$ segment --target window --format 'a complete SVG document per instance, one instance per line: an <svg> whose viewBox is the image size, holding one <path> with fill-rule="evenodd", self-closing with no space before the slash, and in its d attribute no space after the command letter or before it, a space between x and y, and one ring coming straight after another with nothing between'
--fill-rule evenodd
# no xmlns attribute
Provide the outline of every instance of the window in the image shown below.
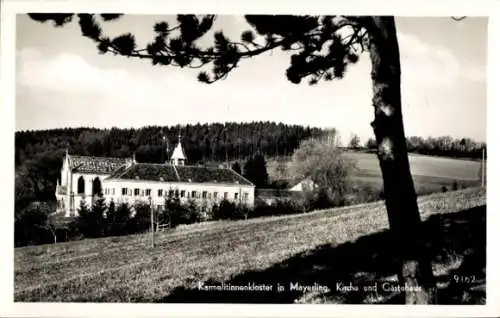
<svg viewBox="0 0 500 318"><path fill-rule="evenodd" d="M146 189L146 196L151 196L151 189Z"/></svg>
<svg viewBox="0 0 500 318"><path fill-rule="evenodd" d="M179 190L175 190L175 198L179 198Z"/></svg>
<svg viewBox="0 0 500 318"><path fill-rule="evenodd" d="M133 195L133 193L132 189L128 189L128 195L131 196Z"/></svg>
<svg viewBox="0 0 500 318"><path fill-rule="evenodd" d="M213 198L216 199L218 194L218 192L214 192L213 194Z"/></svg>
<svg viewBox="0 0 500 318"><path fill-rule="evenodd" d="M224 192L224 199L227 200L228 196L228 192Z"/></svg>
<svg viewBox="0 0 500 318"><path fill-rule="evenodd" d="M140 192L142 197L143 195L144 197L145 193L144 188L143 190L142 188Z"/></svg>
<svg viewBox="0 0 500 318"><path fill-rule="evenodd" d="M134 191L134 196L139 196L140 194L140 189L139 188L135 188Z"/></svg>
<svg viewBox="0 0 500 318"><path fill-rule="evenodd" d="M194 198L196 198L196 193L197 195L196 191L192 191L191 193L191 197Z"/></svg>
<svg viewBox="0 0 500 318"><path fill-rule="evenodd" d="M207 194L207 198L210 199L211 199L211 194L209 191Z"/></svg>
<svg viewBox="0 0 500 318"><path fill-rule="evenodd" d="M78 178L77 187L77 193L80 194L84 194L85 192L85 182L83 176L81 176Z"/></svg>
<svg viewBox="0 0 500 318"><path fill-rule="evenodd" d="M244 194L244 200L247 201L248 199L248 194L246 191Z"/></svg>
<svg viewBox="0 0 500 318"><path fill-rule="evenodd" d="M207 191L203 191L202 194L202 198L205 199L207 198Z"/></svg>
<svg viewBox="0 0 500 318"><path fill-rule="evenodd" d="M169 197L173 197L174 195L174 190L170 190L169 193Z"/></svg>
<svg viewBox="0 0 500 318"><path fill-rule="evenodd" d="M185 190L181 190L180 194L181 198L184 198L186 194L186 191Z"/></svg>
<svg viewBox="0 0 500 318"><path fill-rule="evenodd" d="M115 188L113 188L112 191L112 195L115 195Z"/></svg>
<svg viewBox="0 0 500 318"><path fill-rule="evenodd" d="M158 197L162 197L163 195L163 191L164 190L160 189L158 191Z"/></svg>
<svg viewBox="0 0 500 318"><path fill-rule="evenodd" d="M238 198L238 193L234 193L234 200L237 200Z"/></svg>
<svg viewBox="0 0 500 318"><path fill-rule="evenodd" d="M128 193L127 188L122 188L122 194L123 196L127 195L127 191Z"/></svg>

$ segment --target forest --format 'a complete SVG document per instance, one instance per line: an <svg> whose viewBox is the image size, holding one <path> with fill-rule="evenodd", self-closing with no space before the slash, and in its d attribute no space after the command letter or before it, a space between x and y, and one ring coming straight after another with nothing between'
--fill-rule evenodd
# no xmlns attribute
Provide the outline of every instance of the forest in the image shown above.
<svg viewBox="0 0 500 318"><path fill-rule="evenodd" d="M179 134L181 135L183 147L188 159L188 164L204 164L208 162L233 162L237 160L243 164L246 159L258 153L267 157L289 157L303 140L334 133L334 129L330 130L271 122L231 123L221 123L168 126L154 126L126 129L68 128L33 131L20 131L15 133L16 209L31 201L55 201L54 193L57 180L60 176L60 170L66 148L70 154L111 157L131 157L134 152L138 162L149 162L156 163L165 162L178 141ZM467 138L455 139L448 137L425 138L419 137L408 137L407 142L409 151L422 154L479 159L486 145ZM366 151L374 150L374 140L368 140L364 146L355 144L351 147Z"/></svg>

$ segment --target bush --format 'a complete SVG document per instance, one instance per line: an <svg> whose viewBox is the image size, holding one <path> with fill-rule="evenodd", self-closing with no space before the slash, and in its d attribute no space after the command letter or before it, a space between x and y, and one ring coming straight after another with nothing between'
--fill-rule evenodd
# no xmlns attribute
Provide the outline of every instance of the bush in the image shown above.
<svg viewBox="0 0 500 318"><path fill-rule="evenodd" d="M103 198L98 198L93 205L91 209L89 209L85 201L81 199L78 211L78 217L74 221L72 225L73 229L75 229L85 237L88 238L96 238L101 237L106 235L105 231L106 225L104 217L104 214L106 210L106 206Z"/></svg>
<svg viewBox="0 0 500 318"><path fill-rule="evenodd" d="M253 213L250 209L243 205L240 205L224 200L218 204L214 204L212 211L212 216L213 220L235 220L246 219Z"/></svg>
<svg viewBox="0 0 500 318"><path fill-rule="evenodd" d="M160 213L160 218L163 223L168 223L171 227L175 227L181 224L191 224L200 221L202 217L198 207L194 201L190 200L186 205L182 205L177 197L165 200L164 209Z"/></svg>
<svg viewBox="0 0 500 318"><path fill-rule="evenodd" d="M131 226L132 220L131 216L132 212L130 206L126 203L122 203L115 207L115 202L110 202L106 215L107 231L107 235L114 236L125 235L132 231Z"/></svg>
<svg viewBox="0 0 500 318"><path fill-rule="evenodd" d="M208 218L208 208L206 204L203 204L202 207L198 206L194 200L190 199L183 207L182 205L182 211L183 211L185 215L183 219L184 221L183 225L184 224L191 224L199 222Z"/></svg>
<svg viewBox="0 0 500 318"><path fill-rule="evenodd" d="M236 206L234 203L230 202L227 200L222 200L219 205L214 205L213 209L212 210L212 214L213 220L222 220L231 219L233 218L234 210L236 210Z"/></svg>
<svg viewBox="0 0 500 318"><path fill-rule="evenodd" d="M371 202L378 201L383 199L383 191L372 186L368 184L363 184L353 188L352 192L350 193L349 198L346 203L349 205L366 203Z"/></svg>
<svg viewBox="0 0 500 318"><path fill-rule="evenodd" d="M273 202L270 206L262 202L258 202L255 206L253 210L247 215L252 218L268 216L289 215L293 214L304 213L308 211L303 203L297 200L283 199Z"/></svg>
<svg viewBox="0 0 500 318"><path fill-rule="evenodd" d="M130 219L126 228L126 233L130 234L135 233L141 233L149 231L151 228L151 210L149 204L143 203L137 203L134 207L135 212L134 216Z"/></svg>
<svg viewBox="0 0 500 318"><path fill-rule="evenodd" d="M250 218L248 217L251 217L252 211L253 210L243 205L238 205L234 211L233 219L238 220L244 219L243 220Z"/></svg>
<svg viewBox="0 0 500 318"><path fill-rule="evenodd" d="M15 215L14 233L15 239L15 246L20 246L40 244L53 243L53 237L48 228L48 216L51 210L48 204L37 202L28 205Z"/></svg>
<svg viewBox="0 0 500 318"><path fill-rule="evenodd" d="M257 201L251 214L251 217L254 218L269 216L273 215L273 210L272 205L269 205L264 202L260 201Z"/></svg>

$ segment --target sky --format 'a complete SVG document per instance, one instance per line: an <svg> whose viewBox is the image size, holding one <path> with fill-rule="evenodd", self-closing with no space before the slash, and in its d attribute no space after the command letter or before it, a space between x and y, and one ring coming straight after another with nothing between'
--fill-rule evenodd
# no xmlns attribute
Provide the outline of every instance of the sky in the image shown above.
<svg viewBox="0 0 500 318"><path fill-rule="evenodd" d="M372 93L369 56L363 55L357 64L349 67L345 78L312 86L305 82L298 85L288 82L285 72L289 64L288 53L277 50L245 61L224 80L210 85L197 82L196 74L200 71L153 65L147 61L109 55L99 55L92 41L81 36L76 20L63 28L55 28L49 23L43 24L33 21L27 15L17 15L16 39L16 130L45 129L64 127L139 127L151 125L174 125L187 123L271 121L338 129L344 141L356 133L363 141L373 136L370 123L373 119ZM471 17L458 22L446 17L396 17L396 23L401 56L403 117L407 135L467 137L480 141L486 141L486 110L487 18ZM153 23L165 20L174 23L175 16L127 15L117 21L104 25L103 31L111 36L131 32L135 34L140 48L153 39ZM242 16L218 16L214 29L222 29L229 38L238 39L241 32L250 28Z"/></svg>

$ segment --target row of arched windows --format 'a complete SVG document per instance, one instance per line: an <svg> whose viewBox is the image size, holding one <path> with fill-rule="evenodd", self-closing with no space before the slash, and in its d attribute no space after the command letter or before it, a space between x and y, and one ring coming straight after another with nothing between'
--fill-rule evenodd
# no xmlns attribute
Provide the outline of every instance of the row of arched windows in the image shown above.
<svg viewBox="0 0 500 318"><path fill-rule="evenodd" d="M99 177L96 177L92 182L92 196L95 195L102 194L102 185ZM78 178L77 185L77 194L85 194L85 180L82 175Z"/></svg>

